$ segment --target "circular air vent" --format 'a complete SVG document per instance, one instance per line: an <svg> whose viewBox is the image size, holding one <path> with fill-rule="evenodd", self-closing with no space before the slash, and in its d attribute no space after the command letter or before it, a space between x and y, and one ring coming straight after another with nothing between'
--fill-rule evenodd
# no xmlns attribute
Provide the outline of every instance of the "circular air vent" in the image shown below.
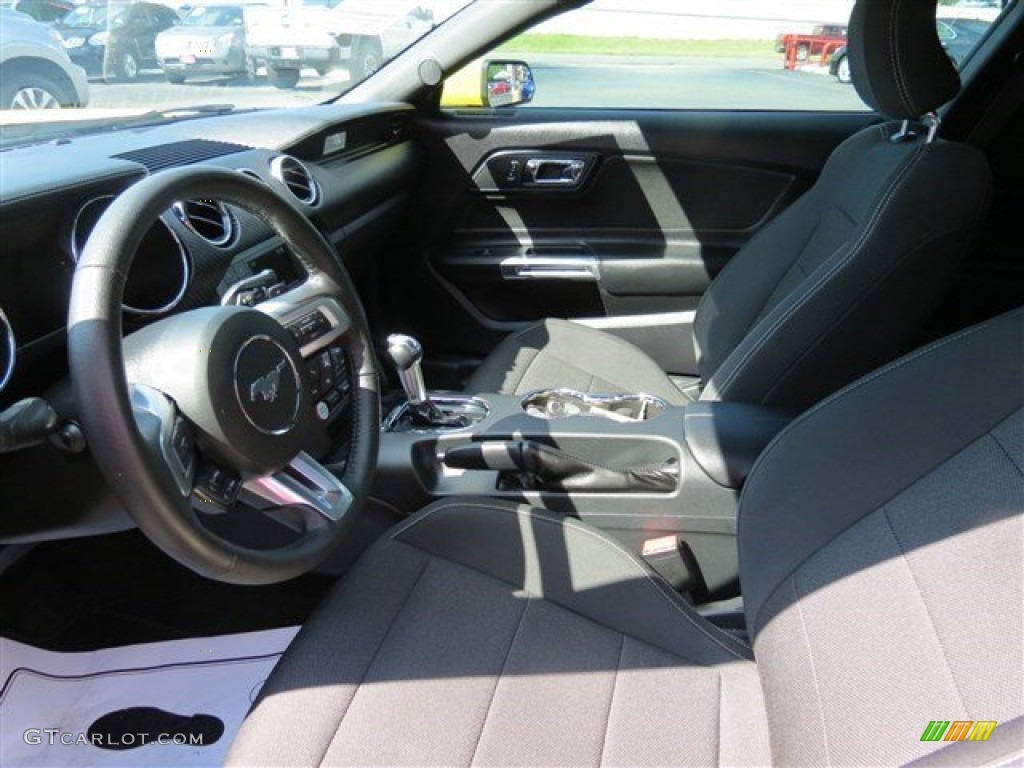
<svg viewBox="0 0 1024 768"><path fill-rule="evenodd" d="M319 200L319 189L311 174L301 162L290 156L282 155L274 158L271 164L271 172L273 176L286 186L289 190L299 201L312 206Z"/></svg>
<svg viewBox="0 0 1024 768"><path fill-rule="evenodd" d="M225 246L234 239L236 232L236 222L228 209L222 202L210 200L189 200L182 202L178 202L173 205L173 210L176 216L185 226L199 237L216 246Z"/></svg>
<svg viewBox="0 0 1024 768"><path fill-rule="evenodd" d="M16 343L12 327L4 311L0 307L0 391L4 388L11 378L14 369L16 350Z"/></svg>

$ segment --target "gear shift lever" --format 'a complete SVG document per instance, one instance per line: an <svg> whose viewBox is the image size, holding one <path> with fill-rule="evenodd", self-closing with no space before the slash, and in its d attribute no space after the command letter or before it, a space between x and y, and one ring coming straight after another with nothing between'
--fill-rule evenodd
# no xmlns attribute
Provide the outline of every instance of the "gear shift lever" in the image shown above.
<svg viewBox="0 0 1024 768"><path fill-rule="evenodd" d="M446 414L431 401L427 393L421 369L423 353L422 347L415 338L401 334L388 335L387 353L395 367L402 386L408 400L410 414L415 422L421 426L451 427L456 426L463 426L468 423L463 416L456 414Z"/></svg>
<svg viewBox="0 0 1024 768"><path fill-rule="evenodd" d="M422 373L421 364L423 353L422 347L415 338L401 334L390 334L387 339L388 344L387 353L395 367L404 391L410 404L416 406L429 401Z"/></svg>

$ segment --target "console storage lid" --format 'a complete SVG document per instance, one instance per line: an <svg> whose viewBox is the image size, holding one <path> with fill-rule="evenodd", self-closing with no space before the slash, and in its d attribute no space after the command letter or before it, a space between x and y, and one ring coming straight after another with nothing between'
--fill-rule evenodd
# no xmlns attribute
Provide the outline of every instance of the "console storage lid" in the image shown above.
<svg viewBox="0 0 1024 768"><path fill-rule="evenodd" d="M775 408L737 403L719 402L699 402L686 406L683 420L685 441L693 457L707 475L715 482L724 487L736 489L741 488L755 461L768 444L794 417L793 413Z"/></svg>

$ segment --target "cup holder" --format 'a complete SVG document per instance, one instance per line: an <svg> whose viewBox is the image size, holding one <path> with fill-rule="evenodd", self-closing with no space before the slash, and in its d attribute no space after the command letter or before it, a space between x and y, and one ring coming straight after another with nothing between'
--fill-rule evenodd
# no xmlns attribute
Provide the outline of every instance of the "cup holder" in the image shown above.
<svg viewBox="0 0 1024 768"><path fill-rule="evenodd" d="M669 406L665 401L657 397L644 394L590 394L567 389L544 390L531 393L522 400L522 407L527 414L539 418L551 420L579 416L593 416L624 423L648 420L655 417Z"/></svg>

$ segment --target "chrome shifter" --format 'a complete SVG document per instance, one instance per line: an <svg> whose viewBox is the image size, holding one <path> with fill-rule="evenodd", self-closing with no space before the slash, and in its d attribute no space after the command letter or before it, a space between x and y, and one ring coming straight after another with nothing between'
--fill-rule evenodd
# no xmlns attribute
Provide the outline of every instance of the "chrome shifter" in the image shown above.
<svg viewBox="0 0 1024 768"><path fill-rule="evenodd" d="M401 334L390 334L387 339L388 344L387 353L395 367L402 386L411 405L419 405L429 401L422 373L421 364L423 353L422 347L416 339L410 336Z"/></svg>
<svg viewBox="0 0 1024 768"><path fill-rule="evenodd" d="M421 367L423 352L421 345L415 338L401 334L393 334L388 336L387 354L393 363L408 401L408 411L414 422L421 427L456 427L468 425L464 416L445 413L432 402L426 390Z"/></svg>

